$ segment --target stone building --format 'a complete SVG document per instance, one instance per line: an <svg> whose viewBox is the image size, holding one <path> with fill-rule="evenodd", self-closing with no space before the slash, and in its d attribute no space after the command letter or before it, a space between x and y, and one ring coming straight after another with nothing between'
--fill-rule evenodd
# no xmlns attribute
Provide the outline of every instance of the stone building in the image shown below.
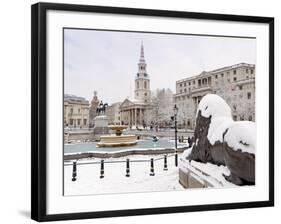
<svg viewBox="0 0 281 224"><path fill-rule="evenodd" d="M97 114L96 115L96 110L99 104L99 101L97 95L97 93L98 92L94 91L94 96L93 96L89 110L89 126L90 128L94 127L94 118L95 118Z"/></svg>
<svg viewBox="0 0 281 224"><path fill-rule="evenodd" d="M67 128L88 128L89 124L89 102L84 98L72 95L66 94L64 96L64 127Z"/></svg>
<svg viewBox="0 0 281 224"><path fill-rule="evenodd" d="M233 120L246 120L255 121L255 65L253 64L240 63L210 71L204 71L198 75L176 81L176 88L175 101L179 109L178 115L179 125L193 129L194 127L197 107L202 97L208 93L214 93L222 97L231 106L233 113Z"/></svg>
<svg viewBox="0 0 281 224"><path fill-rule="evenodd" d="M147 65L145 61L144 54L144 48L142 43L141 45L141 50L140 57L138 65L138 71L135 77L134 99L130 99L128 98L123 101L120 106L120 115L121 123L131 126L143 126L146 122L145 115L146 111L151 109L151 99L150 82L150 78L146 70Z"/></svg>
<svg viewBox="0 0 281 224"><path fill-rule="evenodd" d="M120 125L121 123L120 111L120 107L121 103L119 102L115 103L114 103L107 107L106 110L105 114L106 114L109 120L109 125Z"/></svg>

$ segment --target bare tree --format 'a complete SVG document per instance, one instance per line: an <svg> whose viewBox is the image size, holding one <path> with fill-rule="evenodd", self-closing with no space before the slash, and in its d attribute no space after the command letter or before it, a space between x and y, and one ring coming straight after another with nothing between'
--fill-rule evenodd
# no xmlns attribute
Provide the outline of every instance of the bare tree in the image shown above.
<svg viewBox="0 0 281 224"><path fill-rule="evenodd" d="M173 110L174 100L172 91L170 89L166 89L162 88L164 89L158 89L154 92L152 94L152 110L148 111L147 122L152 125L156 128L156 130L160 127L164 127L171 123L171 117L173 114Z"/></svg>

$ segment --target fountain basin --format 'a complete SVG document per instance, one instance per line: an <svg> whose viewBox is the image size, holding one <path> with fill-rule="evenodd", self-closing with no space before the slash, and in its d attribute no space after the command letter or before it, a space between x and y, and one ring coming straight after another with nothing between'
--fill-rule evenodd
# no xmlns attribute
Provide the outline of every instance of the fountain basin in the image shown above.
<svg viewBox="0 0 281 224"><path fill-rule="evenodd" d="M97 147L116 147L125 146L129 146L137 144L137 137L134 135L119 135L121 136L113 135L106 135L100 137L100 142L96 143Z"/></svg>
<svg viewBox="0 0 281 224"><path fill-rule="evenodd" d="M116 136L121 136L124 129L128 128L127 127L126 125L110 125L108 126L111 130L115 131Z"/></svg>

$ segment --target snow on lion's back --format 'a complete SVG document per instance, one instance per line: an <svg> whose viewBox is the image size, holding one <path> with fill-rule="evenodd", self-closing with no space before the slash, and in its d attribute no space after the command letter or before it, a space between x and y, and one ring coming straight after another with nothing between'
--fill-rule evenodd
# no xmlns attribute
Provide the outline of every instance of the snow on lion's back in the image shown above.
<svg viewBox="0 0 281 224"><path fill-rule="evenodd" d="M227 133L225 135L224 139L228 144L228 145L234 149L238 150L239 148L242 152L246 152L250 153L255 154L256 142L256 126L254 122L248 121L237 121L232 123L228 129Z"/></svg>

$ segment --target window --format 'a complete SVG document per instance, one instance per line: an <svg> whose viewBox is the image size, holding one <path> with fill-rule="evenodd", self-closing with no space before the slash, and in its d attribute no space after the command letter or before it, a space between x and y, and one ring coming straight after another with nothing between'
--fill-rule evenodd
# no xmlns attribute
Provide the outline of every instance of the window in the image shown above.
<svg viewBox="0 0 281 224"><path fill-rule="evenodd" d="M185 81L184 86L186 86L186 82Z"/></svg>
<svg viewBox="0 0 281 224"><path fill-rule="evenodd" d="M198 86L201 86L201 80L198 80Z"/></svg>
<svg viewBox="0 0 281 224"><path fill-rule="evenodd" d="M73 114L73 108L71 108L70 111L71 114Z"/></svg>
<svg viewBox="0 0 281 224"><path fill-rule="evenodd" d="M216 80L218 77L218 75L215 75Z"/></svg>
<svg viewBox="0 0 281 224"><path fill-rule="evenodd" d="M233 74L236 75L236 70L233 70Z"/></svg>
<svg viewBox="0 0 281 224"><path fill-rule="evenodd" d="M237 116L235 114L233 117L234 122L235 121L237 121Z"/></svg>
<svg viewBox="0 0 281 224"><path fill-rule="evenodd" d="M249 121L252 121L253 119L251 115L249 117Z"/></svg>
<svg viewBox="0 0 281 224"><path fill-rule="evenodd" d="M191 84L191 82L189 82L189 87Z"/></svg>
<svg viewBox="0 0 281 224"><path fill-rule="evenodd" d="M254 72L252 68L251 70L251 74L255 73Z"/></svg>
<svg viewBox="0 0 281 224"><path fill-rule="evenodd" d="M247 98L250 99L251 99L251 92L248 92L247 94Z"/></svg>
<svg viewBox="0 0 281 224"><path fill-rule="evenodd" d="M194 79L193 84L195 84L195 80Z"/></svg>
<svg viewBox="0 0 281 224"><path fill-rule="evenodd" d="M221 73L221 77L224 77L224 73Z"/></svg>
<svg viewBox="0 0 281 224"><path fill-rule="evenodd" d="M84 119L83 123L85 124L83 125L87 125L87 119Z"/></svg>
<svg viewBox="0 0 281 224"><path fill-rule="evenodd" d="M187 92L187 89L185 87L184 92Z"/></svg>
<svg viewBox="0 0 281 224"><path fill-rule="evenodd" d="M138 92L136 95L139 96Z"/></svg>
<svg viewBox="0 0 281 224"><path fill-rule="evenodd" d="M144 93L144 96L147 96L147 93Z"/></svg>
<svg viewBox="0 0 281 224"><path fill-rule="evenodd" d="M237 108L236 105L233 105L234 112L235 111L236 111Z"/></svg>
<svg viewBox="0 0 281 224"><path fill-rule="evenodd" d="M148 82L144 81L144 89L147 89L147 83Z"/></svg>
<svg viewBox="0 0 281 224"><path fill-rule="evenodd" d="M244 119L244 115L241 115L240 118L241 121L245 120Z"/></svg>
<svg viewBox="0 0 281 224"><path fill-rule="evenodd" d="M180 93L182 93L182 89L180 89Z"/></svg>
<svg viewBox="0 0 281 224"><path fill-rule="evenodd" d="M247 70L246 68L246 74L250 73L249 72L248 68Z"/></svg>
<svg viewBox="0 0 281 224"><path fill-rule="evenodd" d="M148 74L144 73L144 77L147 77L147 75Z"/></svg>
<svg viewBox="0 0 281 224"><path fill-rule="evenodd" d="M239 87L239 90L242 90L243 88L243 86L241 84Z"/></svg>
<svg viewBox="0 0 281 224"><path fill-rule="evenodd" d="M73 119L70 119L70 125L73 125Z"/></svg>
<svg viewBox="0 0 281 224"><path fill-rule="evenodd" d="M80 109L78 109L78 113L80 113Z"/></svg>
<svg viewBox="0 0 281 224"><path fill-rule="evenodd" d="M77 125L80 125L81 121L81 119L77 119Z"/></svg>
<svg viewBox="0 0 281 224"><path fill-rule="evenodd" d="M180 83L180 87L182 87L182 83Z"/></svg>
<svg viewBox="0 0 281 224"><path fill-rule="evenodd" d="M237 77L235 77L234 76L233 81L237 81Z"/></svg>

